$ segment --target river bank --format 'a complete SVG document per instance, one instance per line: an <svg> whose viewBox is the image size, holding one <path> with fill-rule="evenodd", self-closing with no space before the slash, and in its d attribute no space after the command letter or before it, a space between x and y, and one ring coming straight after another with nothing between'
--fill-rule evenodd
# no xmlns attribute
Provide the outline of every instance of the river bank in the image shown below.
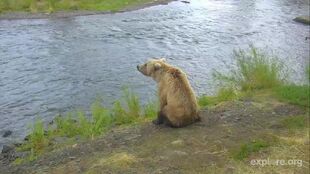
<svg viewBox="0 0 310 174"><path fill-rule="evenodd" d="M309 172L309 117L306 111L296 106L280 102L269 96L259 94L247 99L225 102L201 112L202 121L185 128L177 129L153 125L149 122L127 127L114 128L105 135L92 140L83 141L76 143L70 143L59 149L48 152L34 161L21 164L8 163L3 160L3 153L1 157L0 170L3 174L8 173L18 174L27 172L36 173L55 173L59 174L92 173L174 173L178 172L185 173L252 173L268 173L277 171L279 173L291 173L296 172L305 174ZM294 162L286 165L267 164L263 166L259 163L259 159L268 159L273 160L285 160L285 164L294 160ZM253 164L258 159L258 163Z"/></svg>
<svg viewBox="0 0 310 174"><path fill-rule="evenodd" d="M35 19L56 18L64 18L78 16L83 16L101 14L108 14L132 11L149 7L159 5L164 5L176 0L148 0L133 4L129 4L125 6L118 9L109 9L109 8L105 10L74 10L60 11L56 11L51 13L45 12L38 12L34 13L28 12L17 12L19 11L13 12L6 12L0 13L0 20L4 20L25 19Z"/></svg>

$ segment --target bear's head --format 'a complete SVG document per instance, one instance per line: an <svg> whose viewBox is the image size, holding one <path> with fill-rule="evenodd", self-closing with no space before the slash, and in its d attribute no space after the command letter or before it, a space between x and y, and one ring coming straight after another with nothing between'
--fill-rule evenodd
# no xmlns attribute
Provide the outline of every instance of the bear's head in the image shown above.
<svg viewBox="0 0 310 174"><path fill-rule="evenodd" d="M151 59L145 63L141 65L137 65L137 67L138 71L139 71L146 76L150 76L151 77L155 80L156 80L161 71L160 71L163 66L164 66L166 61L165 58L160 58L162 59Z"/></svg>

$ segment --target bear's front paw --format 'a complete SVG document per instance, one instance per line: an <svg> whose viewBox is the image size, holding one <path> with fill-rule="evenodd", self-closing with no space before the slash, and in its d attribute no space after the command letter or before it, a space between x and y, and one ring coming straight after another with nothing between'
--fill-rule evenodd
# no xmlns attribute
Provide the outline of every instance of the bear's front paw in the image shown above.
<svg viewBox="0 0 310 174"><path fill-rule="evenodd" d="M158 119L156 119L152 121L153 124L158 125L162 124L162 122Z"/></svg>

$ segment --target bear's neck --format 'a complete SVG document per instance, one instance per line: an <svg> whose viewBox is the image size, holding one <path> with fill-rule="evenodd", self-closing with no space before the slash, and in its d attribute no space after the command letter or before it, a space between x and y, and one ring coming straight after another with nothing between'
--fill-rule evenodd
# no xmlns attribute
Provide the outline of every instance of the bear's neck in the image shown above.
<svg viewBox="0 0 310 174"><path fill-rule="evenodd" d="M162 65L161 69L160 69L156 71L152 74L152 78L158 83L159 83L163 80L166 79L162 77L166 74L164 73L167 73L169 69L169 67L167 65L163 64Z"/></svg>

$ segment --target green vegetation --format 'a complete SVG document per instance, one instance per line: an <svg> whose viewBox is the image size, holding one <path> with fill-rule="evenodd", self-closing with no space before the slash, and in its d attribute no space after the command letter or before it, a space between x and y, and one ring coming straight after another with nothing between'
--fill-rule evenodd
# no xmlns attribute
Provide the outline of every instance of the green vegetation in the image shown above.
<svg viewBox="0 0 310 174"><path fill-rule="evenodd" d="M230 73L232 75L224 75L218 72L214 74L215 77L223 82L233 86L243 91L263 89L267 89L279 86L283 83L283 78L282 80L280 76L283 69L282 63L279 63L274 57L267 54L257 49L253 46L251 46L249 51L240 50L238 51L234 51L234 57L237 63L237 69L232 70Z"/></svg>
<svg viewBox="0 0 310 174"><path fill-rule="evenodd" d="M200 106L204 107L209 106L213 106L218 104L224 101L232 100L237 98L237 94L235 90L234 89L230 87L231 88L220 88L220 89L217 93L217 95L213 96L208 96L204 95L198 98L198 102Z"/></svg>
<svg viewBox="0 0 310 174"><path fill-rule="evenodd" d="M278 62L274 57L263 52L257 49L251 45L249 50L241 50L233 52L236 60L236 67L230 71L229 75L225 75L218 72L214 72L214 78L223 84L219 91L215 96L201 96L198 100L201 107L216 105L224 101L232 100L244 97L248 97L258 91L261 93L272 91L273 96L282 101L297 105L304 107L309 108L310 98L309 85L300 86L293 84L287 84L285 79L281 77L285 71L282 62ZM308 67L306 71L310 80L310 67Z"/></svg>
<svg viewBox="0 0 310 174"><path fill-rule="evenodd" d="M309 107L309 98L310 94L309 90L309 86L305 86L289 85L283 85L273 89L275 90L274 91L275 95L279 100L286 102L304 107L310 108Z"/></svg>
<svg viewBox="0 0 310 174"><path fill-rule="evenodd" d="M214 73L214 78L223 84L218 93L214 96L203 96L199 98L199 103L202 107L215 105L221 102L240 98L243 96L247 96L257 90L263 90L275 88L281 86L285 80L280 77L281 73L283 69L282 63L278 63L275 58L257 49L251 45L249 50L244 50L234 51L234 57L237 63L235 68L230 71L229 75L225 75L221 73L217 72Z"/></svg>
<svg viewBox="0 0 310 174"><path fill-rule="evenodd" d="M291 116L286 118L281 121L281 123L285 128L290 129L302 129L307 127L307 119L305 115L300 115L302 116Z"/></svg>
<svg viewBox="0 0 310 174"><path fill-rule="evenodd" d="M17 11L34 12L32 13L41 12L48 12L50 13L56 11L79 10L103 11L117 11L129 6L137 5L152 1L153 0L0 0L0 12L8 12Z"/></svg>
<svg viewBox="0 0 310 174"><path fill-rule="evenodd" d="M309 65L306 70L306 71L308 78L308 83L310 83L310 65Z"/></svg>
<svg viewBox="0 0 310 174"><path fill-rule="evenodd" d="M253 153L258 152L262 149L266 148L270 146L266 141L262 140L254 140L248 143L242 144L240 148L233 156L234 159L238 160L242 160L246 158Z"/></svg>
<svg viewBox="0 0 310 174"><path fill-rule="evenodd" d="M51 148L55 137L73 138L79 136L85 139L93 138L103 134L112 127L118 125L125 125L142 122L153 119L157 116L157 106L155 102L150 102L142 108L138 97L127 89L125 89L123 98L115 102L112 109L105 108L98 99L91 107L91 114L87 115L82 111L70 112L65 116L57 116L55 119L55 124L49 127L47 131L44 128L43 121L37 121L34 125L28 140L18 149L21 151L30 151L30 155L25 159L17 159L16 163L20 163L23 160L33 160L43 152ZM125 105L120 104L124 101Z"/></svg>

